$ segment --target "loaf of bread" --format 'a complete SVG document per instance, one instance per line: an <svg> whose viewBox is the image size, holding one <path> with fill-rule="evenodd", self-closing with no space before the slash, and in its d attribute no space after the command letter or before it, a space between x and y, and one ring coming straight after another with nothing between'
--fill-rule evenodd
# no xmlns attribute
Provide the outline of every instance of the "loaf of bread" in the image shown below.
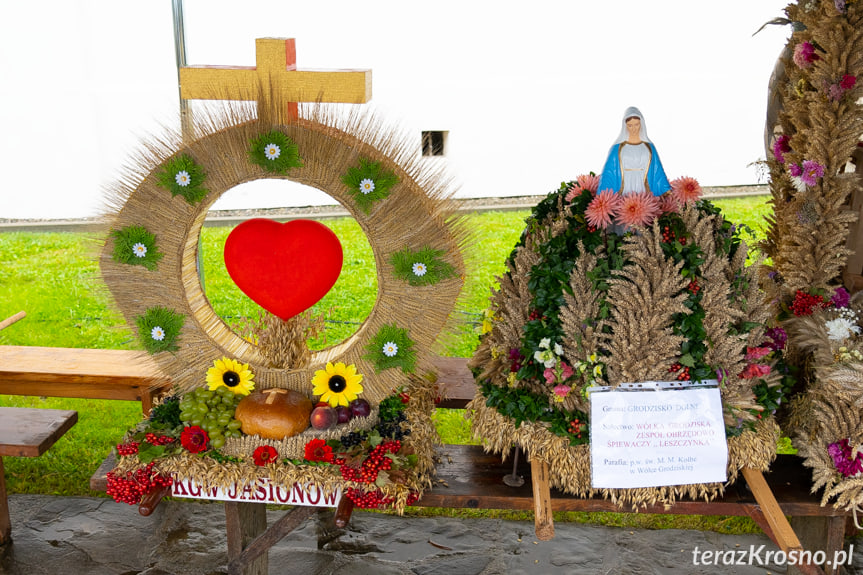
<svg viewBox="0 0 863 575"><path fill-rule="evenodd" d="M236 407L235 418L242 423L241 429L243 433L249 435L257 435L263 438L277 440L296 435L306 430L310 424L310 415L313 405L310 399L297 391L271 388L258 392L254 392L247 396Z"/></svg>

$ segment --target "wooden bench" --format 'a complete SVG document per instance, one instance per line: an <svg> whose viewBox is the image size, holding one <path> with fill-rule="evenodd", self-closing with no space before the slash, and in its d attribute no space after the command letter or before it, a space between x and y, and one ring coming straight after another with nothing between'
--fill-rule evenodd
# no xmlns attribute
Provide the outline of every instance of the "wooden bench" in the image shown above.
<svg viewBox="0 0 863 575"><path fill-rule="evenodd" d="M20 346L0 346L0 395L17 395L141 401L143 414L148 414L156 396L169 390L172 380L162 372L151 357L144 352L121 350L82 349Z"/></svg>
<svg viewBox="0 0 863 575"><path fill-rule="evenodd" d="M43 454L77 422L77 412L64 410L0 407L0 546L11 541L11 525L6 491L5 476L2 457L6 456L25 457L37 457Z"/></svg>

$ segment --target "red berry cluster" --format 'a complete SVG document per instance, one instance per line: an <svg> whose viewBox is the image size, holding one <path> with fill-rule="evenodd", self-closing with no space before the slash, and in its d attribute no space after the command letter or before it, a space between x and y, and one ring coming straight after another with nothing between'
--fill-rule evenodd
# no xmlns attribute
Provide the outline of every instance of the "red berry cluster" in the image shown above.
<svg viewBox="0 0 863 575"><path fill-rule="evenodd" d="M144 440L153 445L157 446L166 445L174 442L176 440L169 436L161 435L163 436L158 436L152 433L147 433Z"/></svg>
<svg viewBox="0 0 863 575"><path fill-rule="evenodd" d="M795 297L791 305L791 311L796 316L807 316L812 314L815 307L823 307L827 306L822 295L812 295L797 289Z"/></svg>
<svg viewBox="0 0 863 575"><path fill-rule="evenodd" d="M401 392L399 395L400 399L403 404L408 404L410 400L410 395L406 392Z"/></svg>
<svg viewBox="0 0 863 575"><path fill-rule="evenodd" d="M590 234L591 233L595 232L597 228L593 225L589 225L587 226L587 230Z"/></svg>
<svg viewBox="0 0 863 575"><path fill-rule="evenodd" d="M698 294L700 292L701 288L698 283L697 279L692 281L688 284L687 288L690 292L694 294Z"/></svg>
<svg viewBox="0 0 863 575"><path fill-rule="evenodd" d="M662 242L667 243L671 243L676 237L675 232L671 230L669 226L664 226L662 234Z"/></svg>
<svg viewBox="0 0 863 575"><path fill-rule="evenodd" d="M137 442L131 442L123 444L117 444L116 447L117 451L120 456L126 456L135 455L138 453L139 443Z"/></svg>
<svg viewBox="0 0 863 575"><path fill-rule="evenodd" d="M535 309L530 312L529 317L529 321L540 319L542 316L539 310Z"/></svg>
<svg viewBox="0 0 863 575"><path fill-rule="evenodd" d="M579 419L574 419L576 420L571 421L568 429L569 433L576 435L577 439L582 437L582 425Z"/></svg>
<svg viewBox="0 0 863 575"><path fill-rule="evenodd" d="M363 462L359 469L345 465L341 465L341 472L342 476L345 480L366 483L374 483L380 470L386 471L391 469L393 461L387 454L396 454L401 448L401 441L397 440L383 442L371 451Z"/></svg>
<svg viewBox="0 0 863 575"><path fill-rule="evenodd" d="M394 500L390 497L384 495L382 491L378 490L369 493L365 493L355 488L349 488L344 494L353 502L356 507L363 509L372 509L392 504ZM415 492L410 492L405 503L408 505L413 505L419 499L419 495Z"/></svg>
<svg viewBox="0 0 863 575"><path fill-rule="evenodd" d="M681 381L686 381L690 380L690 372L689 367L685 367L678 363L674 363L669 367L668 372L673 373L681 372L676 376L676 380Z"/></svg>
<svg viewBox="0 0 863 575"><path fill-rule="evenodd" d="M143 496L161 487L171 486L173 482L172 478L153 471L154 463L150 463L145 467L118 477L113 471L107 474L107 494L113 497L116 502L123 502L133 505L139 504Z"/></svg>

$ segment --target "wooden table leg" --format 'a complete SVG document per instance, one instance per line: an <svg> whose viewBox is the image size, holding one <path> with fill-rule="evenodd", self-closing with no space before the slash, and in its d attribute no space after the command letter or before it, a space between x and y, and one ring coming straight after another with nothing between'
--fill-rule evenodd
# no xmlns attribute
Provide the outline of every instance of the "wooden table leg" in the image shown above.
<svg viewBox="0 0 863 575"><path fill-rule="evenodd" d="M234 502L226 502L225 507L228 553L228 562L229 566L239 557L244 549L257 537L267 530L266 513L266 505L262 503ZM247 565L237 564L235 569L229 568L229 575L268 575L268 554L265 552L252 561Z"/></svg>
<svg viewBox="0 0 863 575"><path fill-rule="evenodd" d="M535 532L538 539L546 541L553 539L555 533L551 506L550 491L550 475L548 463L532 458L531 463L532 482L535 517Z"/></svg>
<svg viewBox="0 0 863 575"><path fill-rule="evenodd" d="M11 524L7 497L4 466L2 457L0 457L0 545L5 545L11 541Z"/></svg>
<svg viewBox="0 0 863 575"><path fill-rule="evenodd" d="M845 522L845 516L826 517L819 516L815 517L791 517L791 525L799 537L804 548L812 552L823 551L831 565L825 565L824 570L827 575L839 575L842 565L833 565L834 558L842 562L841 554L836 554L844 548ZM796 574L801 572L789 566L789 574Z"/></svg>

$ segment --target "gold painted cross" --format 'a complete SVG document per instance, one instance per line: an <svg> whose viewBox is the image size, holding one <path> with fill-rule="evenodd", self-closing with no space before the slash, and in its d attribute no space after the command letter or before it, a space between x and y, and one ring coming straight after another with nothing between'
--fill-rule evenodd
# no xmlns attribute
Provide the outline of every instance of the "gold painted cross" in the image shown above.
<svg viewBox="0 0 863 575"><path fill-rule="evenodd" d="M259 118L264 110L274 110L281 120L287 119L284 114L291 118L298 118L298 102L365 103L371 99L371 70L296 70L295 38L258 38L256 42L256 67L192 66L180 68L180 90L182 99L237 100L258 101ZM269 102L271 96L276 102Z"/></svg>

